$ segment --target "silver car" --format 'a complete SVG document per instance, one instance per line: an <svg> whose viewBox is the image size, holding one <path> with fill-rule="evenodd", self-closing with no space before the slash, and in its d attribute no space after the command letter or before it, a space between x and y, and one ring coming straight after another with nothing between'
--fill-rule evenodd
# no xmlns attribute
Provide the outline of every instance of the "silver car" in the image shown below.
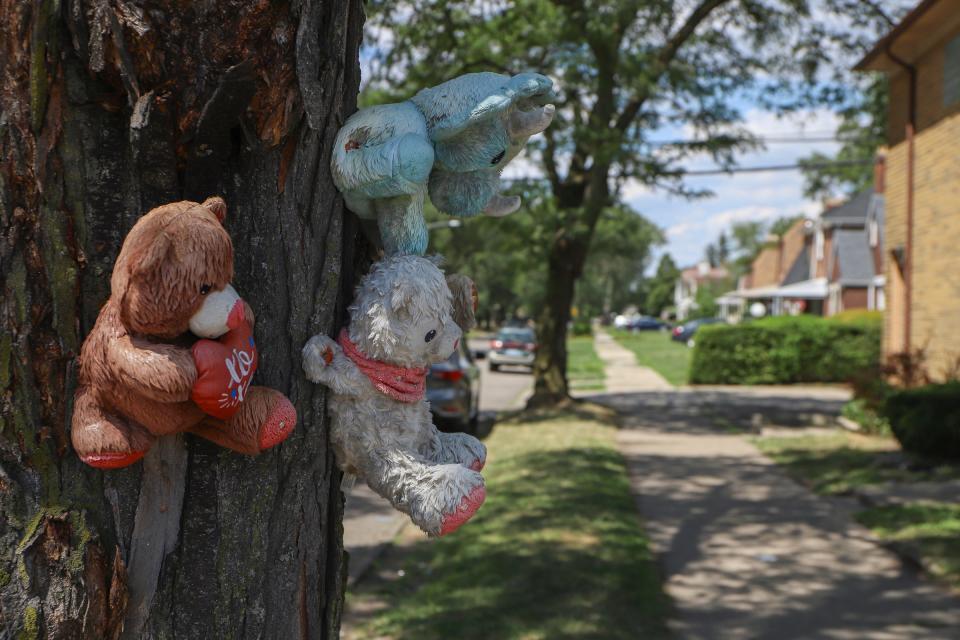
<svg viewBox="0 0 960 640"><path fill-rule="evenodd" d="M528 328L515 327L501 329L491 342L488 354L489 365L491 371L497 371L501 366L510 365L515 365L533 368L535 354L537 347L536 338L533 330Z"/></svg>
<svg viewBox="0 0 960 640"><path fill-rule="evenodd" d="M444 431L459 431L476 436L479 418L480 371L466 345L467 339L462 339L458 348L446 361L432 365L427 380L426 394L436 426Z"/></svg>

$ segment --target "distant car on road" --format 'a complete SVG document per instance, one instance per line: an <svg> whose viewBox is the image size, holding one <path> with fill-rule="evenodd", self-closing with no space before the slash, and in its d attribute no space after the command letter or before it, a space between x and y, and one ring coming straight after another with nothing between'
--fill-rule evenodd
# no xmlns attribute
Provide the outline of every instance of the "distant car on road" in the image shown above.
<svg viewBox="0 0 960 640"><path fill-rule="evenodd" d="M487 355L491 371L498 371L503 365L518 365L532 368L537 347L536 338L532 329L526 328L511 328L502 328L490 343L490 349Z"/></svg>
<svg viewBox="0 0 960 640"><path fill-rule="evenodd" d="M446 361L432 365L427 380L426 394L437 427L444 431L458 431L476 435L479 415L480 372L469 349L466 345L467 340L461 340L459 347Z"/></svg>
<svg viewBox="0 0 960 640"><path fill-rule="evenodd" d="M689 347L693 347L695 343L695 334L701 326L726 322L722 319L718 318L702 318L687 322L674 328L671 337L672 340L685 343Z"/></svg>
<svg viewBox="0 0 960 640"><path fill-rule="evenodd" d="M648 331L665 329L668 326L663 322L655 318L647 316L639 316L629 321L626 327L632 331Z"/></svg>

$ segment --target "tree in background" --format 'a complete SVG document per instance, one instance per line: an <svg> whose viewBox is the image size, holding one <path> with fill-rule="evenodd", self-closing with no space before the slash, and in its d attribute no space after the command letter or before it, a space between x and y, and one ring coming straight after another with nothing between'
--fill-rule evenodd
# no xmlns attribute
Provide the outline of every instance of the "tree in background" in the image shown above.
<svg viewBox="0 0 960 640"><path fill-rule="evenodd" d="M661 229L624 205L606 208L598 221L590 253L586 261L583 274L577 285L575 303L581 318L588 318L620 310L636 302L641 293L645 272L650 262L652 249L666 241Z"/></svg>
<svg viewBox="0 0 960 640"><path fill-rule="evenodd" d="M815 91L823 66L849 67L834 43L850 44L852 30L843 27L853 20L865 35L863 43L876 34L873 3L832 0L817 3L815 14L808 0L643 0L613 0L605 2L526 0L511 2L463 0L400 2L377 0L369 3L372 24L383 33L372 87L380 96L402 97L462 73L477 71L517 72L534 69L557 79L561 93L555 123L532 142L530 159L538 174L547 180L554 203L552 214L535 219L543 240L547 267L544 301L538 315L539 348L535 365L535 388L531 406L567 400L566 334L577 281L583 274L601 213L619 203L623 185L631 180L688 196L703 195L684 187L682 161L696 154L707 155L723 166L732 166L736 153L755 142L738 124L741 116L730 98L755 92L770 97L802 94L814 101L842 97L844 84L837 84L828 92ZM667 124L694 132L690 143L667 146L652 145L646 135Z"/></svg>
<svg viewBox="0 0 960 640"><path fill-rule="evenodd" d="M839 195L851 196L869 187L873 181L873 163L869 162L886 140L886 118L888 94L886 75L880 74L870 78L862 95L851 105L840 110L841 121L837 130L837 136L842 146L833 157L817 152L800 161L804 178L804 195L813 199L824 199Z"/></svg>
<svg viewBox="0 0 960 640"><path fill-rule="evenodd" d="M659 261L655 274L648 284L647 294L643 307L645 313L654 317L659 317L663 311L672 306L674 302L674 293L677 280L680 276L680 271L670 254L664 254Z"/></svg>
<svg viewBox="0 0 960 640"><path fill-rule="evenodd" d="M343 501L328 435L323 388L308 382L299 368L300 348L311 334L335 329L350 291L355 233L329 174L327 161L337 127L355 108L363 11L360 0L307 0L299 3L169 2L97 2L80 0L5 3L0 22L0 281L0 630L2 638L223 638L244 639L337 638L345 577L341 536ZM105 473L82 464L71 448L69 426L77 381L76 356L110 292L110 274L125 234L142 214L163 203L185 199L199 201L222 194L229 205L226 226L236 248L234 284L254 309L260 361L257 381L283 391L297 405L298 426L287 442L254 458L231 453L192 436L165 436L156 442L142 463Z"/></svg>

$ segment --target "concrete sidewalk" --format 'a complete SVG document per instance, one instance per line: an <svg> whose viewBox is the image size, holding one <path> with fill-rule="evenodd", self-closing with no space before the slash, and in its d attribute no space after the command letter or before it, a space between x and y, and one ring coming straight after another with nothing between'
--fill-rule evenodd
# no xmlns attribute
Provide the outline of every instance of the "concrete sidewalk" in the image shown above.
<svg viewBox="0 0 960 640"><path fill-rule="evenodd" d="M755 423L754 415L796 411L806 416L830 415L839 410L844 394L836 389L811 387L790 389L756 387L601 394L591 398L614 408L623 416L618 441L628 467L632 490L663 573L665 589L675 605L670 627L679 639L836 639L895 640L960 638L960 601L898 560L897 556L876 544L866 530L851 521L846 512L795 483L750 443L748 435L725 433L718 426L717 415L738 425ZM644 380L645 372L631 371L627 362L610 362L625 379Z"/></svg>
<svg viewBox="0 0 960 640"><path fill-rule="evenodd" d="M604 361L605 373L605 390L610 393L621 393L637 391L662 390L669 390L673 388L659 373L647 367L642 367L637 364L635 354L620 345L607 333L600 330L595 330L594 347L599 358Z"/></svg>

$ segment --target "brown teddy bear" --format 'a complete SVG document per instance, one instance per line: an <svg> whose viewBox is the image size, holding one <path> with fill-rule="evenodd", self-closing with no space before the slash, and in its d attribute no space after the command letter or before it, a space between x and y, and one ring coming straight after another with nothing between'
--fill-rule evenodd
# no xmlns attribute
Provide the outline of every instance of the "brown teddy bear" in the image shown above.
<svg viewBox="0 0 960 640"><path fill-rule="evenodd" d="M83 345L79 361L79 381L72 422L72 443L83 462L104 469L123 467L141 458L158 436L182 432L194 433L235 451L253 455L286 439L296 424L296 410L280 391L249 385L257 364L252 311L229 284L233 274L233 246L222 222L227 214L224 199L213 197L201 204L185 201L160 206L142 217L127 235L111 276L111 295Z"/></svg>

